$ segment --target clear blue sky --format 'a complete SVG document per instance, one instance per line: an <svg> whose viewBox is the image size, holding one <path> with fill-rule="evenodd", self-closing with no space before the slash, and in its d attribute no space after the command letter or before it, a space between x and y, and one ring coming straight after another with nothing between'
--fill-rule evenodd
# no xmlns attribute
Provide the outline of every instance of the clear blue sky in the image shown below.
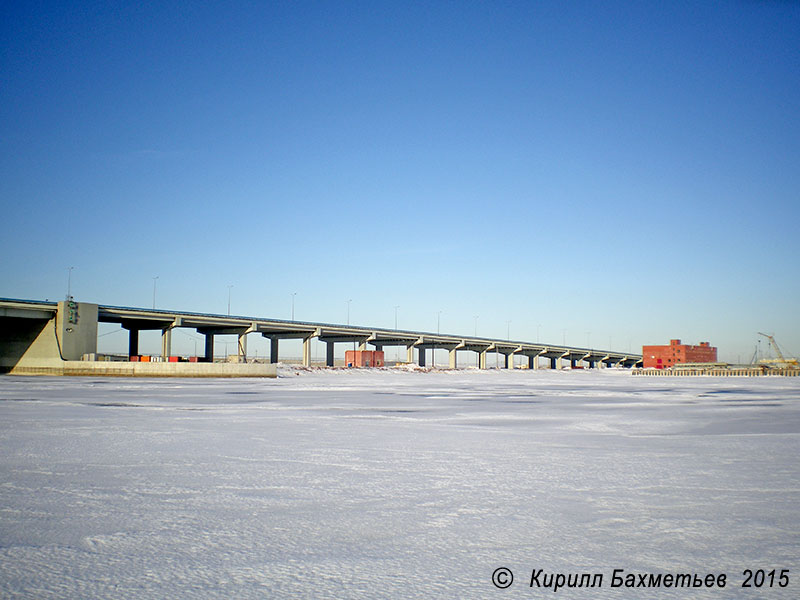
<svg viewBox="0 0 800 600"><path fill-rule="evenodd" d="M400 328L434 330L441 310L441 332L472 334L492 336L513 338L628 350L678 337L689 343L710 340L727 360L750 359L758 330L772 332L789 349L800 353L800 3L796 2L733 1L723 2L5 2L0 10L0 296L39 299L64 297L71 265L73 294L81 301L150 307L155 275L161 308L225 313L230 288L232 314L290 318L292 292L298 320L345 322L350 298L352 323L392 327L397 304Z"/></svg>

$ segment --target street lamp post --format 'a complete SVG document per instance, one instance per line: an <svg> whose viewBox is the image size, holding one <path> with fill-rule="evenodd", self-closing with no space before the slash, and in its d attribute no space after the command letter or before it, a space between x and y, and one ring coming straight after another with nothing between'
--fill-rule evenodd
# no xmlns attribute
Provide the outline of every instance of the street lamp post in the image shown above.
<svg viewBox="0 0 800 600"><path fill-rule="evenodd" d="M155 276L151 279L153 279L153 305L152 307L155 311L156 303L156 283L159 278L158 276Z"/></svg>
<svg viewBox="0 0 800 600"><path fill-rule="evenodd" d="M227 313L229 317L230 315L231 295L231 289L233 286L232 284L227 286L228 288L228 302Z"/></svg>
<svg viewBox="0 0 800 600"><path fill-rule="evenodd" d="M440 318L442 311L438 311L437 314L437 335L441 334L440 333ZM434 369L436 365L435 362L435 341L434 341L432 349L432 366Z"/></svg>
<svg viewBox="0 0 800 600"><path fill-rule="evenodd" d="M395 305L394 307L395 311L395 331L399 330L398 329L398 316L397 318L398 313L399 305ZM396 362L399 362L399 347L396 347Z"/></svg>
<svg viewBox="0 0 800 600"><path fill-rule="evenodd" d="M294 321L295 319L295 297L297 293L298 292L291 293L292 301L291 320Z"/></svg>
<svg viewBox="0 0 800 600"><path fill-rule="evenodd" d="M67 298L66 298L68 301L72 299L71 290L71 275L73 268L75 267L72 266L68 267L68 285Z"/></svg>

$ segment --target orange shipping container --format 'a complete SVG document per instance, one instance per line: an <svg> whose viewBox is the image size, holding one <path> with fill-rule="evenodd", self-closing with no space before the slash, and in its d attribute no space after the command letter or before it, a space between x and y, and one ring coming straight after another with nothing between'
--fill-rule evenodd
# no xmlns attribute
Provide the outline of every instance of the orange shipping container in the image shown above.
<svg viewBox="0 0 800 600"><path fill-rule="evenodd" d="M358 351L348 350L345 354L345 363L347 367L380 367L384 366L384 352L382 351L356 350Z"/></svg>

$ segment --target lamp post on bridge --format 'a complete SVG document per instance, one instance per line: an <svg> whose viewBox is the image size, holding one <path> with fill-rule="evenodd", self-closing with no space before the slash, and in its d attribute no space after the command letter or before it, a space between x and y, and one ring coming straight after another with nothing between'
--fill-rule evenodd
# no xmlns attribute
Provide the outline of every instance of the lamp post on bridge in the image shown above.
<svg viewBox="0 0 800 600"><path fill-rule="evenodd" d="M67 296L66 298L68 302L72 299L71 290L71 275L74 268L74 266L70 266L69 268L68 266L68 284Z"/></svg>
<svg viewBox="0 0 800 600"><path fill-rule="evenodd" d="M228 288L228 302L227 313L229 317L230 315L231 295L231 289L233 286L232 284L227 286Z"/></svg>
<svg viewBox="0 0 800 600"><path fill-rule="evenodd" d="M352 299L348 299L347 302L347 324L349 327L350 321L350 305L352 301ZM353 348L354 354L356 351L356 342L354 339L353 344Z"/></svg>
<svg viewBox="0 0 800 600"><path fill-rule="evenodd" d="M153 279L153 303L152 307L154 311L155 310L156 304L156 283L159 278L158 276L155 276L151 279Z"/></svg>
<svg viewBox="0 0 800 600"><path fill-rule="evenodd" d="M399 330L398 329L398 313L399 305L395 305L394 307L395 313L395 331ZM399 362L399 347L396 346L396 360L395 358L396 363Z"/></svg>
<svg viewBox="0 0 800 600"><path fill-rule="evenodd" d="M295 319L295 297L297 294L297 292L291 293L292 301L291 320L294 321Z"/></svg>
<svg viewBox="0 0 800 600"><path fill-rule="evenodd" d="M442 311L438 311L437 314L437 335L440 335L440 318ZM436 365L435 360L435 341L434 341L432 349L432 366L434 369Z"/></svg>

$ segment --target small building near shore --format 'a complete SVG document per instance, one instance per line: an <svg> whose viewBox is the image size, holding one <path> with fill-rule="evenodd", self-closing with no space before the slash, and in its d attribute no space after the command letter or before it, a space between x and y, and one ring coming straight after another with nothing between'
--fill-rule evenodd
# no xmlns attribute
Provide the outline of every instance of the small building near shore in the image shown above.
<svg viewBox="0 0 800 600"><path fill-rule="evenodd" d="M669 345L659 345L643 346L642 352L643 358L643 368L651 368L660 369L669 368L681 363L717 363L717 347L711 347L709 342L702 342L698 345L691 345L681 344L681 339L671 339Z"/></svg>
<svg viewBox="0 0 800 600"><path fill-rule="evenodd" d="M384 367L384 352L376 350L348 350L345 354L345 365L348 367Z"/></svg>

